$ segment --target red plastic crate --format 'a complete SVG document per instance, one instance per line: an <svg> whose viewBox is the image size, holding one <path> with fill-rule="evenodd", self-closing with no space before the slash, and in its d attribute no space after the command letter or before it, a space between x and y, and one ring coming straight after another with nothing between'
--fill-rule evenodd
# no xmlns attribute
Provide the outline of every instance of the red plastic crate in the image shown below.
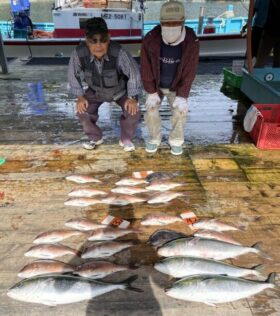
<svg viewBox="0 0 280 316"><path fill-rule="evenodd" d="M280 104L254 104L255 107L261 112L262 116L258 116L257 120L250 134L251 137L256 145L257 148L262 149L280 149Z"/></svg>

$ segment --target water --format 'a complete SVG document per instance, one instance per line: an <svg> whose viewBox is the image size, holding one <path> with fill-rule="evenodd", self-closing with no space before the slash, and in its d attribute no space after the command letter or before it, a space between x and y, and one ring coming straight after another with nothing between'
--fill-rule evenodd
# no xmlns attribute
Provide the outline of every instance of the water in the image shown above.
<svg viewBox="0 0 280 316"><path fill-rule="evenodd" d="M204 5L205 9L205 16L217 16L224 12L229 4L234 4L234 12L236 17L241 16L247 16L248 1L205 1L199 1L193 2L189 0L184 2L186 7L187 19L194 19L198 18L199 12L199 8ZM52 9L54 1L52 0L42 0L39 2L34 2L31 0L31 17L33 22L52 22ZM145 20L158 20L160 7L163 1L145 1L146 10L145 15ZM0 5L0 20L10 20L10 7L9 3L5 3Z"/></svg>

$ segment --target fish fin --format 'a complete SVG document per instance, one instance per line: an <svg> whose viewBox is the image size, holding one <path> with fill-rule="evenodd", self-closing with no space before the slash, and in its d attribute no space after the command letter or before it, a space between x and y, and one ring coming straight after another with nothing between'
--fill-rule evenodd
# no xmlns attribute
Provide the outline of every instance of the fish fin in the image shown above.
<svg viewBox="0 0 280 316"><path fill-rule="evenodd" d="M261 255L263 257L269 260L273 260L272 258L263 251L261 247L262 243L263 242L258 242L253 245L251 247L257 250L258 250L258 251Z"/></svg>
<svg viewBox="0 0 280 316"><path fill-rule="evenodd" d="M134 275L126 279L119 283L124 284L125 284L125 289L128 290L136 292L143 292L143 290L132 286L131 283L135 281L138 277L138 275Z"/></svg>
<svg viewBox="0 0 280 316"><path fill-rule="evenodd" d="M274 272L270 273L265 281L267 283L268 283L272 284L276 286L275 282L276 274L277 273Z"/></svg>
<svg viewBox="0 0 280 316"><path fill-rule="evenodd" d="M262 272L264 268L264 265L263 264L259 264L257 265L252 267L251 269L258 272Z"/></svg>
<svg viewBox="0 0 280 316"><path fill-rule="evenodd" d="M204 302L206 301L202 302L205 303L205 304L213 307L217 307L217 305L213 303L209 302Z"/></svg>
<svg viewBox="0 0 280 316"><path fill-rule="evenodd" d="M202 238L198 237L193 237L191 241L190 240L189 245L193 246Z"/></svg>
<svg viewBox="0 0 280 316"><path fill-rule="evenodd" d="M44 301L40 302L44 305L51 306L57 306L57 302L53 301L46 300L48 301Z"/></svg>

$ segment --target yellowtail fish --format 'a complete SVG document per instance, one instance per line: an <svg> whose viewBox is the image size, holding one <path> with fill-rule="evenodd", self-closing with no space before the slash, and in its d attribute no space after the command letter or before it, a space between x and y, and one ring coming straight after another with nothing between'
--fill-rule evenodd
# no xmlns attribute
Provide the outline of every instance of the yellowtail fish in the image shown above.
<svg viewBox="0 0 280 316"><path fill-rule="evenodd" d="M250 269L246 268L242 268L218 261L214 260L194 257L184 256L176 256L163 259L159 262L155 263L154 268L159 271L163 273L167 274L175 278L181 278L193 275L199 275L203 274L214 275L226 275L230 276L239 277L252 276L261 277L261 273L259 271L263 269L263 265L258 265Z"/></svg>
<svg viewBox="0 0 280 316"><path fill-rule="evenodd" d="M86 236L86 234L82 232L77 230L59 229L57 230L53 230L41 233L33 240L33 243L38 244L52 243L56 243L73 236Z"/></svg>
<svg viewBox="0 0 280 316"><path fill-rule="evenodd" d="M90 176L84 175L70 175L72 176L68 176L67 175L66 180L71 181L77 183L83 184L84 183L101 183L101 181Z"/></svg>
<svg viewBox="0 0 280 316"><path fill-rule="evenodd" d="M239 242L227 235L223 234L224 233L208 230L199 230L194 233L194 236L198 237L207 238L218 240L234 244L238 245L242 245Z"/></svg>
<svg viewBox="0 0 280 316"><path fill-rule="evenodd" d="M274 284L275 273L271 273L266 281L258 281L219 275L200 275L190 276L179 280L170 287L165 289L166 294L174 298L188 301L192 301L204 303L211 306L216 306L216 304L231 302L246 298L256 294L266 289L278 287Z"/></svg>
<svg viewBox="0 0 280 316"><path fill-rule="evenodd" d="M166 257L177 256L189 256L203 258L207 259L222 260L238 257L238 256L250 253L254 253L262 256L268 259L271 259L266 254L262 252L258 243L250 247L243 246L212 239L208 239L197 237L188 237L186 238L182 238L168 242L166 243L157 250L158 255Z"/></svg>
<svg viewBox="0 0 280 316"><path fill-rule="evenodd" d="M101 200L102 202L103 203L113 205L124 206L130 204L145 202L147 200L145 199L130 195L118 194L120 195L115 194L117 195L112 195L105 198Z"/></svg>
<svg viewBox="0 0 280 316"><path fill-rule="evenodd" d="M139 230L133 229L124 229L112 227L107 227L105 228L99 228L89 233L88 238L86 238L90 241L110 240L113 240L120 237L124 236L128 234L135 233L139 232Z"/></svg>
<svg viewBox="0 0 280 316"><path fill-rule="evenodd" d="M102 203L101 200L100 200L93 198L82 197L79 197L75 198L69 199L64 202L65 205L70 206L75 206L84 207L88 206Z"/></svg>
<svg viewBox="0 0 280 316"><path fill-rule="evenodd" d="M184 173L181 171L176 171L174 172L155 172L147 176L146 179L149 182L155 181L168 180L181 175Z"/></svg>
<svg viewBox="0 0 280 316"><path fill-rule="evenodd" d="M158 226L171 224L177 222L183 222L183 220L181 217L177 216L170 215L163 213L157 213L153 214L148 214L143 217L141 221L141 225L148 226L158 225Z"/></svg>
<svg viewBox="0 0 280 316"><path fill-rule="evenodd" d="M78 276L70 275L44 275L26 279L25 279L16 284L8 290L7 295L11 298L25 302L36 303L51 306L57 306L55 305L74 303L92 299L92 298L118 289L139 292L143 292L142 290L132 287L131 283L137 279L137 276L132 276L127 279L117 283L111 283L99 280L95 280Z"/></svg>
<svg viewBox="0 0 280 316"><path fill-rule="evenodd" d="M135 244L134 243L130 241L122 242L110 241L106 241L108 242L103 242L95 244L94 245L89 247L82 253L81 258L86 259L91 258L108 257L113 255L123 250L133 246Z"/></svg>
<svg viewBox="0 0 280 316"><path fill-rule="evenodd" d="M181 196L185 195L183 193L171 192L166 192L159 194L149 200L148 199L148 204L166 203L180 196Z"/></svg>
<svg viewBox="0 0 280 316"><path fill-rule="evenodd" d="M91 197L100 195L103 196L107 195L107 193L103 191L91 188L80 188L72 190L69 194L68 192L68 196L73 197Z"/></svg>
<svg viewBox="0 0 280 316"><path fill-rule="evenodd" d="M126 194L131 195L135 194L148 192L149 191L143 188L136 187L130 186L121 186L111 189L111 192L121 194Z"/></svg>
<svg viewBox="0 0 280 316"><path fill-rule="evenodd" d="M196 222L192 225L194 229L201 229L216 231L221 232L221 231L240 230L244 230L244 227L242 226L239 227L233 224L229 223L230 224L222 222L216 219L202 219Z"/></svg>
<svg viewBox="0 0 280 316"><path fill-rule="evenodd" d="M87 262L79 266L75 269L74 274L89 278L96 279L104 278L105 277L116 272L124 271L132 269L129 266L125 265L118 265L110 262L104 261L93 261L91 262Z"/></svg>
<svg viewBox="0 0 280 316"><path fill-rule="evenodd" d="M57 244L42 244L31 247L25 254L26 257L33 257L43 259L52 259L58 257L60 257L66 255L74 255L79 256L80 253L74 249L71 248L63 245Z"/></svg>
<svg viewBox="0 0 280 316"><path fill-rule="evenodd" d="M124 178L117 182L116 181L116 185L121 186L133 186L148 183L143 179L138 179L134 178L130 177L132 178Z"/></svg>
<svg viewBox="0 0 280 316"><path fill-rule="evenodd" d="M147 242L147 244L151 245L152 247L157 248L161 246L167 242L173 240L184 237L186 237L188 236L182 233L172 230L168 230L162 229L154 232L149 238Z"/></svg>
<svg viewBox="0 0 280 316"><path fill-rule="evenodd" d="M107 225L100 224L85 218L77 218L69 220L63 224L68 227L82 231L87 231L94 230L94 229L107 227Z"/></svg>
<svg viewBox="0 0 280 316"><path fill-rule="evenodd" d="M19 272L18 275L21 278L28 278L33 277L39 275L56 273L60 273L60 274L64 273L73 272L74 270L74 266L60 261L54 260L50 260L44 259L46 260L37 260L24 266Z"/></svg>
<svg viewBox="0 0 280 316"><path fill-rule="evenodd" d="M180 186L184 185L180 183L178 183L167 181L155 181L150 184L150 185L146 187L147 190L158 191L166 191L174 188Z"/></svg>

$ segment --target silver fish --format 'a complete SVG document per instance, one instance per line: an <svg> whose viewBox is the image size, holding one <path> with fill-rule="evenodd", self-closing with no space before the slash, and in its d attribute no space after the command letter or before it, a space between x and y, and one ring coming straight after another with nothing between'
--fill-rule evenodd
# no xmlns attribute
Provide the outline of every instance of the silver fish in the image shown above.
<svg viewBox="0 0 280 316"><path fill-rule="evenodd" d="M113 205L122 206L129 205L127 204L141 203L146 201L145 199L130 195L120 194L118 195L113 195L109 196L106 198L102 199L102 203Z"/></svg>
<svg viewBox="0 0 280 316"><path fill-rule="evenodd" d="M82 231L87 231L94 230L94 229L107 227L107 225L100 224L85 218L77 218L69 220L63 224L68 227Z"/></svg>
<svg viewBox="0 0 280 316"><path fill-rule="evenodd" d="M159 262L155 263L154 268L159 271L163 273L167 274L175 278L181 278L186 277L192 275L204 274L213 275L226 275L236 277L242 277L250 275L253 275L257 277L261 277L259 270L263 269L263 265L259 265L250 269L235 266L218 261L213 260L194 257L178 256L166 258Z"/></svg>
<svg viewBox="0 0 280 316"><path fill-rule="evenodd" d="M147 242L147 243L153 247L157 248L170 241L173 240L184 237L188 237L185 234L171 230L157 230L150 236Z"/></svg>
<svg viewBox="0 0 280 316"><path fill-rule="evenodd" d="M89 234L87 238L90 241L96 241L109 240L113 240L122 236L133 233L137 233L139 231L135 229L123 229L112 227L106 227L104 228L99 228L95 230L94 230L90 233Z"/></svg>
<svg viewBox="0 0 280 316"><path fill-rule="evenodd" d="M172 241L168 242L158 249L158 254L165 257L176 256L190 256L210 259L221 260L232 258L245 254L251 253L255 253L267 258L267 259L271 259L267 255L262 252L258 243L250 247L242 246L224 242L212 239L208 239L196 237L182 238Z"/></svg>
<svg viewBox="0 0 280 316"><path fill-rule="evenodd" d="M25 254L26 257L33 257L43 259L51 259L62 256L70 254L71 255L79 255L79 252L69 247L63 245L57 244L42 244L31 247Z"/></svg>
<svg viewBox="0 0 280 316"><path fill-rule="evenodd" d="M103 242L95 244L94 245L89 247L82 253L81 258L86 259L91 258L108 257L113 255L123 250L133 246L135 244L132 242L121 242L110 241L106 242Z"/></svg>
<svg viewBox="0 0 280 316"><path fill-rule="evenodd" d="M92 262L87 262L79 266L75 269L74 274L80 275L81 276L90 278L95 279L103 278L113 273L128 270L130 269L130 267L126 265L119 265L106 261L94 261Z"/></svg>
<svg viewBox="0 0 280 316"><path fill-rule="evenodd" d="M132 178L124 178L117 182L116 181L116 185L121 186L131 186L143 184L147 183L146 180L142 179L138 179L134 178L130 177Z"/></svg>
<svg viewBox="0 0 280 316"><path fill-rule="evenodd" d="M91 197L100 195L103 196L107 195L107 193L101 190L99 190L91 188L77 188L79 189L75 189L68 193L68 196L73 197Z"/></svg>
<svg viewBox="0 0 280 316"><path fill-rule="evenodd" d="M133 276L118 283L111 283L84 278L79 276L65 275L47 275L45 276L37 276L33 278L25 279L16 284L8 290L7 295L14 299L26 302L43 304L46 305L53 306L78 302L92 299L92 298L118 289L125 290L129 290L137 292L142 292L142 290L132 287L131 283L137 279L137 276Z"/></svg>
<svg viewBox="0 0 280 316"><path fill-rule="evenodd" d="M194 229L198 229L203 230L203 229L207 230L218 231L218 232L234 230L242 230L245 228L242 226L238 227L232 224L225 223L220 221L216 219L202 219L196 222L192 225Z"/></svg>
<svg viewBox="0 0 280 316"><path fill-rule="evenodd" d="M178 222L183 222L183 220L182 218L178 216L170 215L163 213L157 213L153 214L148 214L143 217L141 221L141 225L147 226L151 226L156 225L158 226L171 224L180 221Z"/></svg>
<svg viewBox="0 0 280 316"><path fill-rule="evenodd" d="M171 192L166 192L159 194L152 198L153 199L148 200L148 204L162 203L166 203L180 196L181 196L185 195L183 193Z"/></svg>
<svg viewBox="0 0 280 316"><path fill-rule="evenodd" d="M86 234L80 231L74 230L62 229L58 229L60 230L55 230L44 232L38 235L33 241L33 243L38 244L52 243L56 243L73 236L86 236Z"/></svg>
<svg viewBox="0 0 280 316"><path fill-rule="evenodd" d="M19 271L18 276L21 278L28 278L33 277L39 275L56 273L60 273L60 274L74 271L74 266L71 265L60 261L54 260L37 260L33 262L26 265Z"/></svg>
<svg viewBox="0 0 280 316"><path fill-rule="evenodd" d="M148 192L149 191L143 188L136 187L130 186L121 186L111 189L111 192L121 194L126 194L131 195L135 194Z"/></svg>
<svg viewBox="0 0 280 316"><path fill-rule="evenodd" d="M272 273L265 282L249 280L239 278L224 276L202 275L187 277L176 282L171 287L164 289L167 295L177 299L206 303L208 305L215 306L216 304L230 302L249 297L269 288L277 288L274 283L275 273Z"/></svg>
<svg viewBox="0 0 280 316"><path fill-rule="evenodd" d="M146 187L147 190L154 191L166 191L174 188L180 186L184 185L180 183L178 183L167 181L155 181L150 184L150 185Z"/></svg>
<svg viewBox="0 0 280 316"><path fill-rule="evenodd" d="M76 197L78 198L73 198L68 200L64 202L65 205L70 206L78 206L83 207L98 204L102 203L101 200L95 199L96 198L80 197Z"/></svg>
<svg viewBox="0 0 280 316"><path fill-rule="evenodd" d="M87 183L101 183L101 181L90 176L84 175L70 175L72 176L68 176L67 175L66 180L71 181L77 183L82 183L80 184Z"/></svg>
<svg viewBox="0 0 280 316"><path fill-rule="evenodd" d="M224 234L220 232L208 230L199 230L193 234L195 235L193 236L199 237L213 239L222 241L238 245L242 245L240 243L229 236Z"/></svg>

